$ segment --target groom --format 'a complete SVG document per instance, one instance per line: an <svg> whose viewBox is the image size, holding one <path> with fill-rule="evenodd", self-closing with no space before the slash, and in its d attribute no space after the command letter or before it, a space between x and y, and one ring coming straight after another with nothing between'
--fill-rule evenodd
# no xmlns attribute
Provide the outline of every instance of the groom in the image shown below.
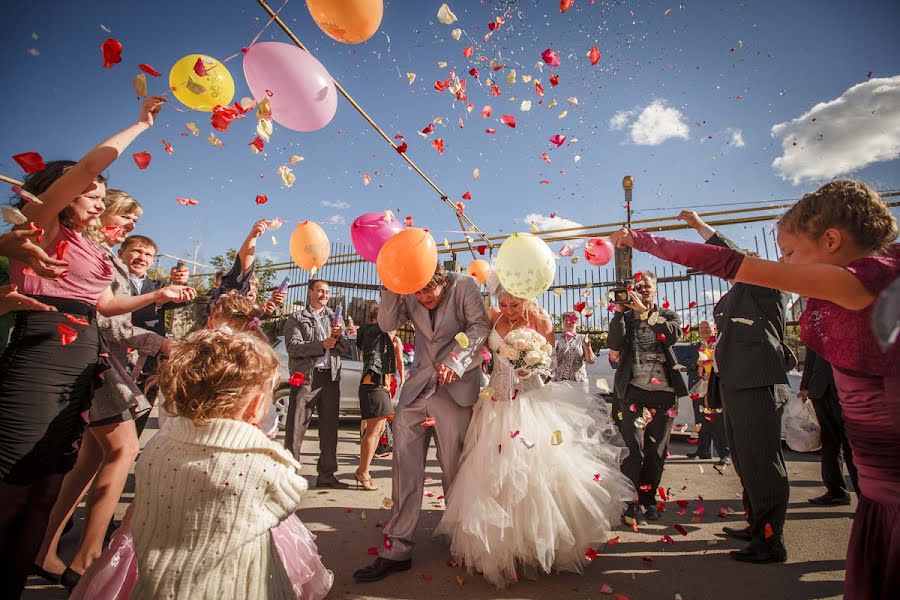
<svg viewBox="0 0 900 600"><path fill-rule="evenodd" d="M394 421L394 455L392 479L393 508L378 558L370 565L356 571L353 577L358 582L378 581L392 573L410 569L413 539L421 509L424 487L426 455L434 434L446 503L458 468L473 406L477 400L481 379L482 348L490 331L490 320L477 283L471 276L447 272L439 265L431 281L415 294L401 296L382 288L377 324L384 331L393 331L410 321L415 325L415 358L408 377L402 388ZM459 333L464 333L468 341L462 339Z"/></svg>

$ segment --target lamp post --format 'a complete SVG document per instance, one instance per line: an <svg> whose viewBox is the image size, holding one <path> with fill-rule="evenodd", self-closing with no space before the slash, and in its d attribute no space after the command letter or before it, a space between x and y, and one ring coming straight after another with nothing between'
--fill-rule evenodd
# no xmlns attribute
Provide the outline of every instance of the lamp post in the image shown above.
<svg viewBox="0 0 900 600"><path fill-rule="evenodd" d="M617 281L622 282L632 279L632 250L629 246L625 248L616 248L615 253L615 276ZM631 209L632 191L634 184L633 178L628 174L623 178L622 185L625 196L626 219L628 229L631 229L631 221L632 213Z"/></svg>

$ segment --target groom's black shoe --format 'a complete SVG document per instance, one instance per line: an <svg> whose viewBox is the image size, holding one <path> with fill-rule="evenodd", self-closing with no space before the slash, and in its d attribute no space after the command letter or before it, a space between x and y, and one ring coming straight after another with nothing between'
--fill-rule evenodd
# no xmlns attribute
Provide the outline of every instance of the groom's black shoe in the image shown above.
<svg viewBox="0 0 900 600"><path fill-rule="evenodd" d="M340 481L333 475L318 476L316 482L316 488L348 489L349 489L350 485Z"/></svg>
<svg viewBox="0 0 900 600"><path fill-rule="evenodd" d="M738 561L762 564L785 562L787 558L786 548L781 544L758 544L752 543L741 550L730 551L730 557Z"/></svg>
<svg viewBox="0 0 900 600"><path fill-rule="evenodd" d="M750 526L740 529L729 527L723 527L723 532L728 536L737 539L745 541L752 541L752 536L750 532Z"/></svg>
<svg viewBox="0 0 900 600"><path fill-rule="evenodd" d="M365 583L378 581L385 578L392 573L406 571L411 568L411 560L398 561L387 559L379 556L372 564L356 571L353 575L354 580L359 583Z"/></svg>

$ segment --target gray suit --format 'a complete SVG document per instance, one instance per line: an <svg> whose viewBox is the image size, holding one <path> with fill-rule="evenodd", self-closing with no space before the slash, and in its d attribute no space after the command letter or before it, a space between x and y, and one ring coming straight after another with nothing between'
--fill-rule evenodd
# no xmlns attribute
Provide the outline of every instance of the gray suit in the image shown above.
<svg viewBox="0 0 900 600"><path fill-rule="evenodd" d="M284 336L290 371L303 373L305 380L303 385L291 388L286 430L285 446L297 460L301 460L301 445L311 420L313 412L317 412L320 443L320 454L317 464L318 476L332 476L337 470L337 446L339 421L341 353L349 352L350 344L346 334L342 334L330 354L330 362L323 370L315 367L326 352L322 342L330 335L334 312L326 306L325 311L328 327L317 326L314 312L308 307L290 316L285 323Z"/></svg>
<svg viewBox="0 0 900 600"><path fill-rule="evenodd" d="M401 390L394 422L393 507L390 520L384 531L389 541L380 548L379 555L392 560L406 560L410 558L424 491L425 467L430 438L434 434L441 471L445 500L449 502L449 492L458 467L471 415L471 408L477 400L481 381L482 350L490 330L490 323L483 297L475 280L470 276L451 273L434 316L411 295L401 296L387 290L382 290L378 319L379 327L384 331L395 330L411 320L415 327L415 358L408 377ZM448 385L435 387L436 367L441 362L451 369L461 378ZM467 348L461 348L454 337L464 331L469 341ZM421 424L429 417L434 418L434 426L425 427Z"/></svg>

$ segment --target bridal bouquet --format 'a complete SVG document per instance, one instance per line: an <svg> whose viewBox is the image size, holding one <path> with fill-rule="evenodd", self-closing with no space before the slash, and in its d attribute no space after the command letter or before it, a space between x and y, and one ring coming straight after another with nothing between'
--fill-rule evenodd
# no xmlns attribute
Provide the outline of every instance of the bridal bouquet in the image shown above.
<svg viewBox="0 0 900 600"><path fill-rule="evenodd" d="M516 371L521 375L523 371L529 375L535 372L549 373L553 348L544 337L532 329L521 328L508 333L505 337L498 353L510 362Z"/></svg>

